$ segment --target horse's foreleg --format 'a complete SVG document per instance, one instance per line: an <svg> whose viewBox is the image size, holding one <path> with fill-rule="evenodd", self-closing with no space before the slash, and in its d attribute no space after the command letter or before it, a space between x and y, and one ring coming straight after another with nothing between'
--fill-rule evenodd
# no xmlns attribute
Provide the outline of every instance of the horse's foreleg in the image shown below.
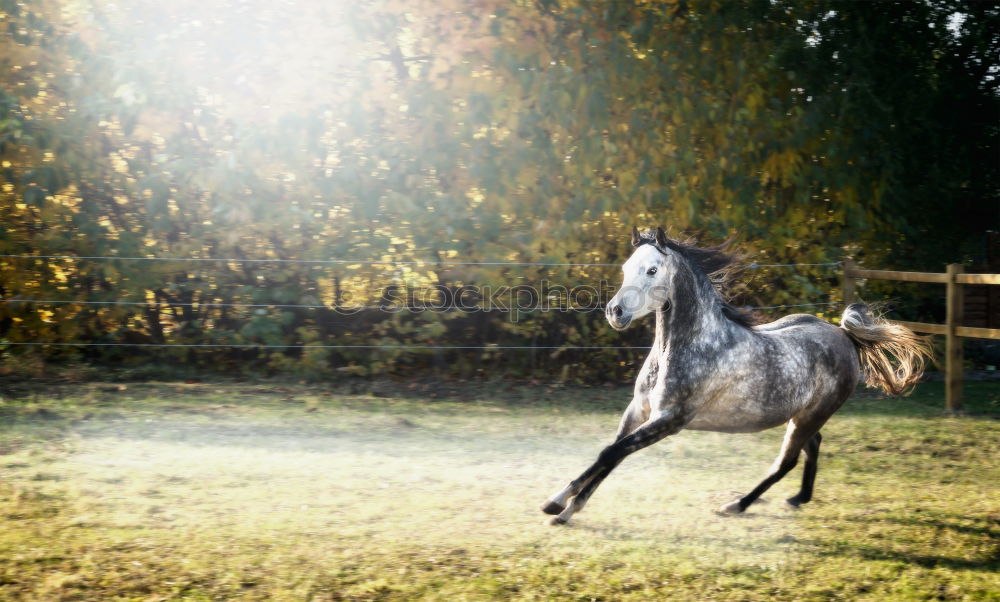
<svg viewBox="0 0 1000 602"><path fill-rule="evenodd" d="M570 498L578 494L600 471L600 467L595 463L582 474L557 493L545 501L542 505L542 512L549 514L560 514L565 508ZM643 399L637 397L632 400L622 417L621 421L618 425L618 431L615 435L615 441L619 441L644 423L649 417L649 404Z"/></svg>
<svg viewBox="0 0 1000 602"><path fill-rule="evenodd" d="M565 498L573 497L570 503L563 502L566 508L553 519L553 524L565 524L575 512L581 510L595 489L625 457L679 431L688 421L674 412L666 412L653 419L649 420L629 434L622 437L614 443L606 447L600 454L596 462L575 481L582 483L574 494Z"/></svg>
<svg viewBox="0 0 1000 602"><path fill-rule="evenodd" d="M801 428L793 418L788 425L780 453L771 468L767 476L749 493L734 501L720 507L719 511L725 513L741 513L761 496L764 492L781 479L797 464L799 455L803 447L818 430Z"/></svg>
<svg viewBox="0 0 1000 602"><path fill-rule="evenodd" d="M544 513L552 515L558 515L566 509L569 499L576 495L582 488L585 483L582 479L594 468L593 466L579 478L572 481L564 488L546 500L540 508Z"/></svg>
<svg viewBox="0 0 1000 602"><path fill-rule="evenodd" d="M582 510L595 490L620 462L619 460L612 466L607 466L598 471L590 481L584 486L579 491L573 498L571 503L564 507L560 513L551 520L552 524L565 524L572 515Z"/></svg>
<svg viewBox="0 0 1000 602"><path fill-rule="evenodd" d="M542 511L548 514L558 515L565 510L569 499L575 496L597 476L603 469L595 463L578 478L572 481L560 491L549 498L541 507ZM618 441L638 428L648 419L649 407L646 401L637 397L633 399L621 418L615 441ZM605 471L604 477L609 473L610 469Z"/></svg>
<svg viewBox="0 0 1000 602"><path fill-rule="evenodd" d="M803 475L802 484L799 493L786 501L796 507L811 500L816 475L818 468L818 458L819 450L822 438L820 432L816 432L805 445L804 450L806 456Z"/></svg>

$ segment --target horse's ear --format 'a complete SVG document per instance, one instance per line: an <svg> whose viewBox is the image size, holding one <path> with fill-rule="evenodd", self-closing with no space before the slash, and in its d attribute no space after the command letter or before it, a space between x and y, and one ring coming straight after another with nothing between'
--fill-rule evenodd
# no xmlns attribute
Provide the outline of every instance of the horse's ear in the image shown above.
<svg viewBox="0 0 1000 602"><path fill-rule="evenodd" d="M666 248L668 241L667 235L662 227L657 227L655 234L655 238L657 245L661 248Z"/></svg>
<svg viewBox="0 0 1000 602"><path fill-rule="evenodd" d="M638 247L641 239L639 230L634 226L631 233L631 243L633 247Z"/></svg>

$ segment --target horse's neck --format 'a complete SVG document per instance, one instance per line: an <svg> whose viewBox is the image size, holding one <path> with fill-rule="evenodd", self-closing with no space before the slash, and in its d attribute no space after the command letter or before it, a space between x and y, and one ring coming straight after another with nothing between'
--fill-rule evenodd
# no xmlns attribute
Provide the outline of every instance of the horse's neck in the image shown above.
<svg viewBox="0 0 1000 602"><path fill-rule="evenodd" d="M685 265L677 269L669 299L669 311L662 308L656 312L656 333L653 347L664 352L673 344L690 344L705 336L715 337L721 334L718 330L731 326L731 322L724 317L719 296L708 278Z"/></svg>
<svg viewBox="0 0 1000 602"><path fill-rule="evenodd" d="M655 312L655 333L653 347L654 352L661 353L665 353L668 341L668 312L662 307Z"/></svg>

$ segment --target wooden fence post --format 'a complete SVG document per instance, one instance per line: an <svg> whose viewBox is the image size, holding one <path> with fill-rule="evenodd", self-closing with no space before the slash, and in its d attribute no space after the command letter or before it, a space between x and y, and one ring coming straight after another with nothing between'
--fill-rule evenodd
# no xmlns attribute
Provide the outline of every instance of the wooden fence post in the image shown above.
<svg viewBox="0 0 1000 602"><path fill-rule="evenodd" d="M950 412L959 412L962 408L962 386L963 366L964 362L962 340L957 334L956 329L962 326L963 314L963 298L961 285L957 281L957 275L964 272L962 264L949 264L947 268L946 317L947 332L946 337L946 409Z"/></svg>
<svg viewBox="0 0 1000 602"><path fill-rule="evenodd" d="M842 288L843 303L845 307L855 302L856 296L855 288L856 286L856 279L852 274L856 265L852 258L847 258L843 261Z"/></svg>

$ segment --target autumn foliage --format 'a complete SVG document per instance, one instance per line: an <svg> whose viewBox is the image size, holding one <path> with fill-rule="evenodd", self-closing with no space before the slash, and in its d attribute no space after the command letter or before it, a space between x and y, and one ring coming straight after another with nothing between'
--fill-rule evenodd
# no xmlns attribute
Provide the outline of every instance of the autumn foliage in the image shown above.
<svg viewBox="0 0 1000 602"><path fill-rule="evenodd" d="M378 0L355 2L240 2L57 0L29 3L0 1L0 254L0 342L291 345L289 349L240 348L3 347L7 371L70 358L140 366L176 364L321 375L435 372L462 376L547 374L580 379L625 378L640 354L621 350L583 351L572 347L646 344L642 328L620 335L604 325L601 311L403 311L400 306L432 302L449 309L467 288L532 286L537 290L614 285L627 252L629 228L661 225L717 242L734 235L756 264L824 264L850 256L873 267L932 269L979 254L984 231L997 225L997 89L998 9L989 3L938 0L918 3L720 0L645 2ZM734 295L740 304L759 306L839 302L836 269L818 266L748 269ZM536 346L542 350L336 349L320 345L488 345ZM190 262L11 257L21 255L227 259ZM924 311L934 300L885 289L905 313ZM247 262L260 259L326 261L341 263ZM575 265L496 265L503 262Z"/></svg>

